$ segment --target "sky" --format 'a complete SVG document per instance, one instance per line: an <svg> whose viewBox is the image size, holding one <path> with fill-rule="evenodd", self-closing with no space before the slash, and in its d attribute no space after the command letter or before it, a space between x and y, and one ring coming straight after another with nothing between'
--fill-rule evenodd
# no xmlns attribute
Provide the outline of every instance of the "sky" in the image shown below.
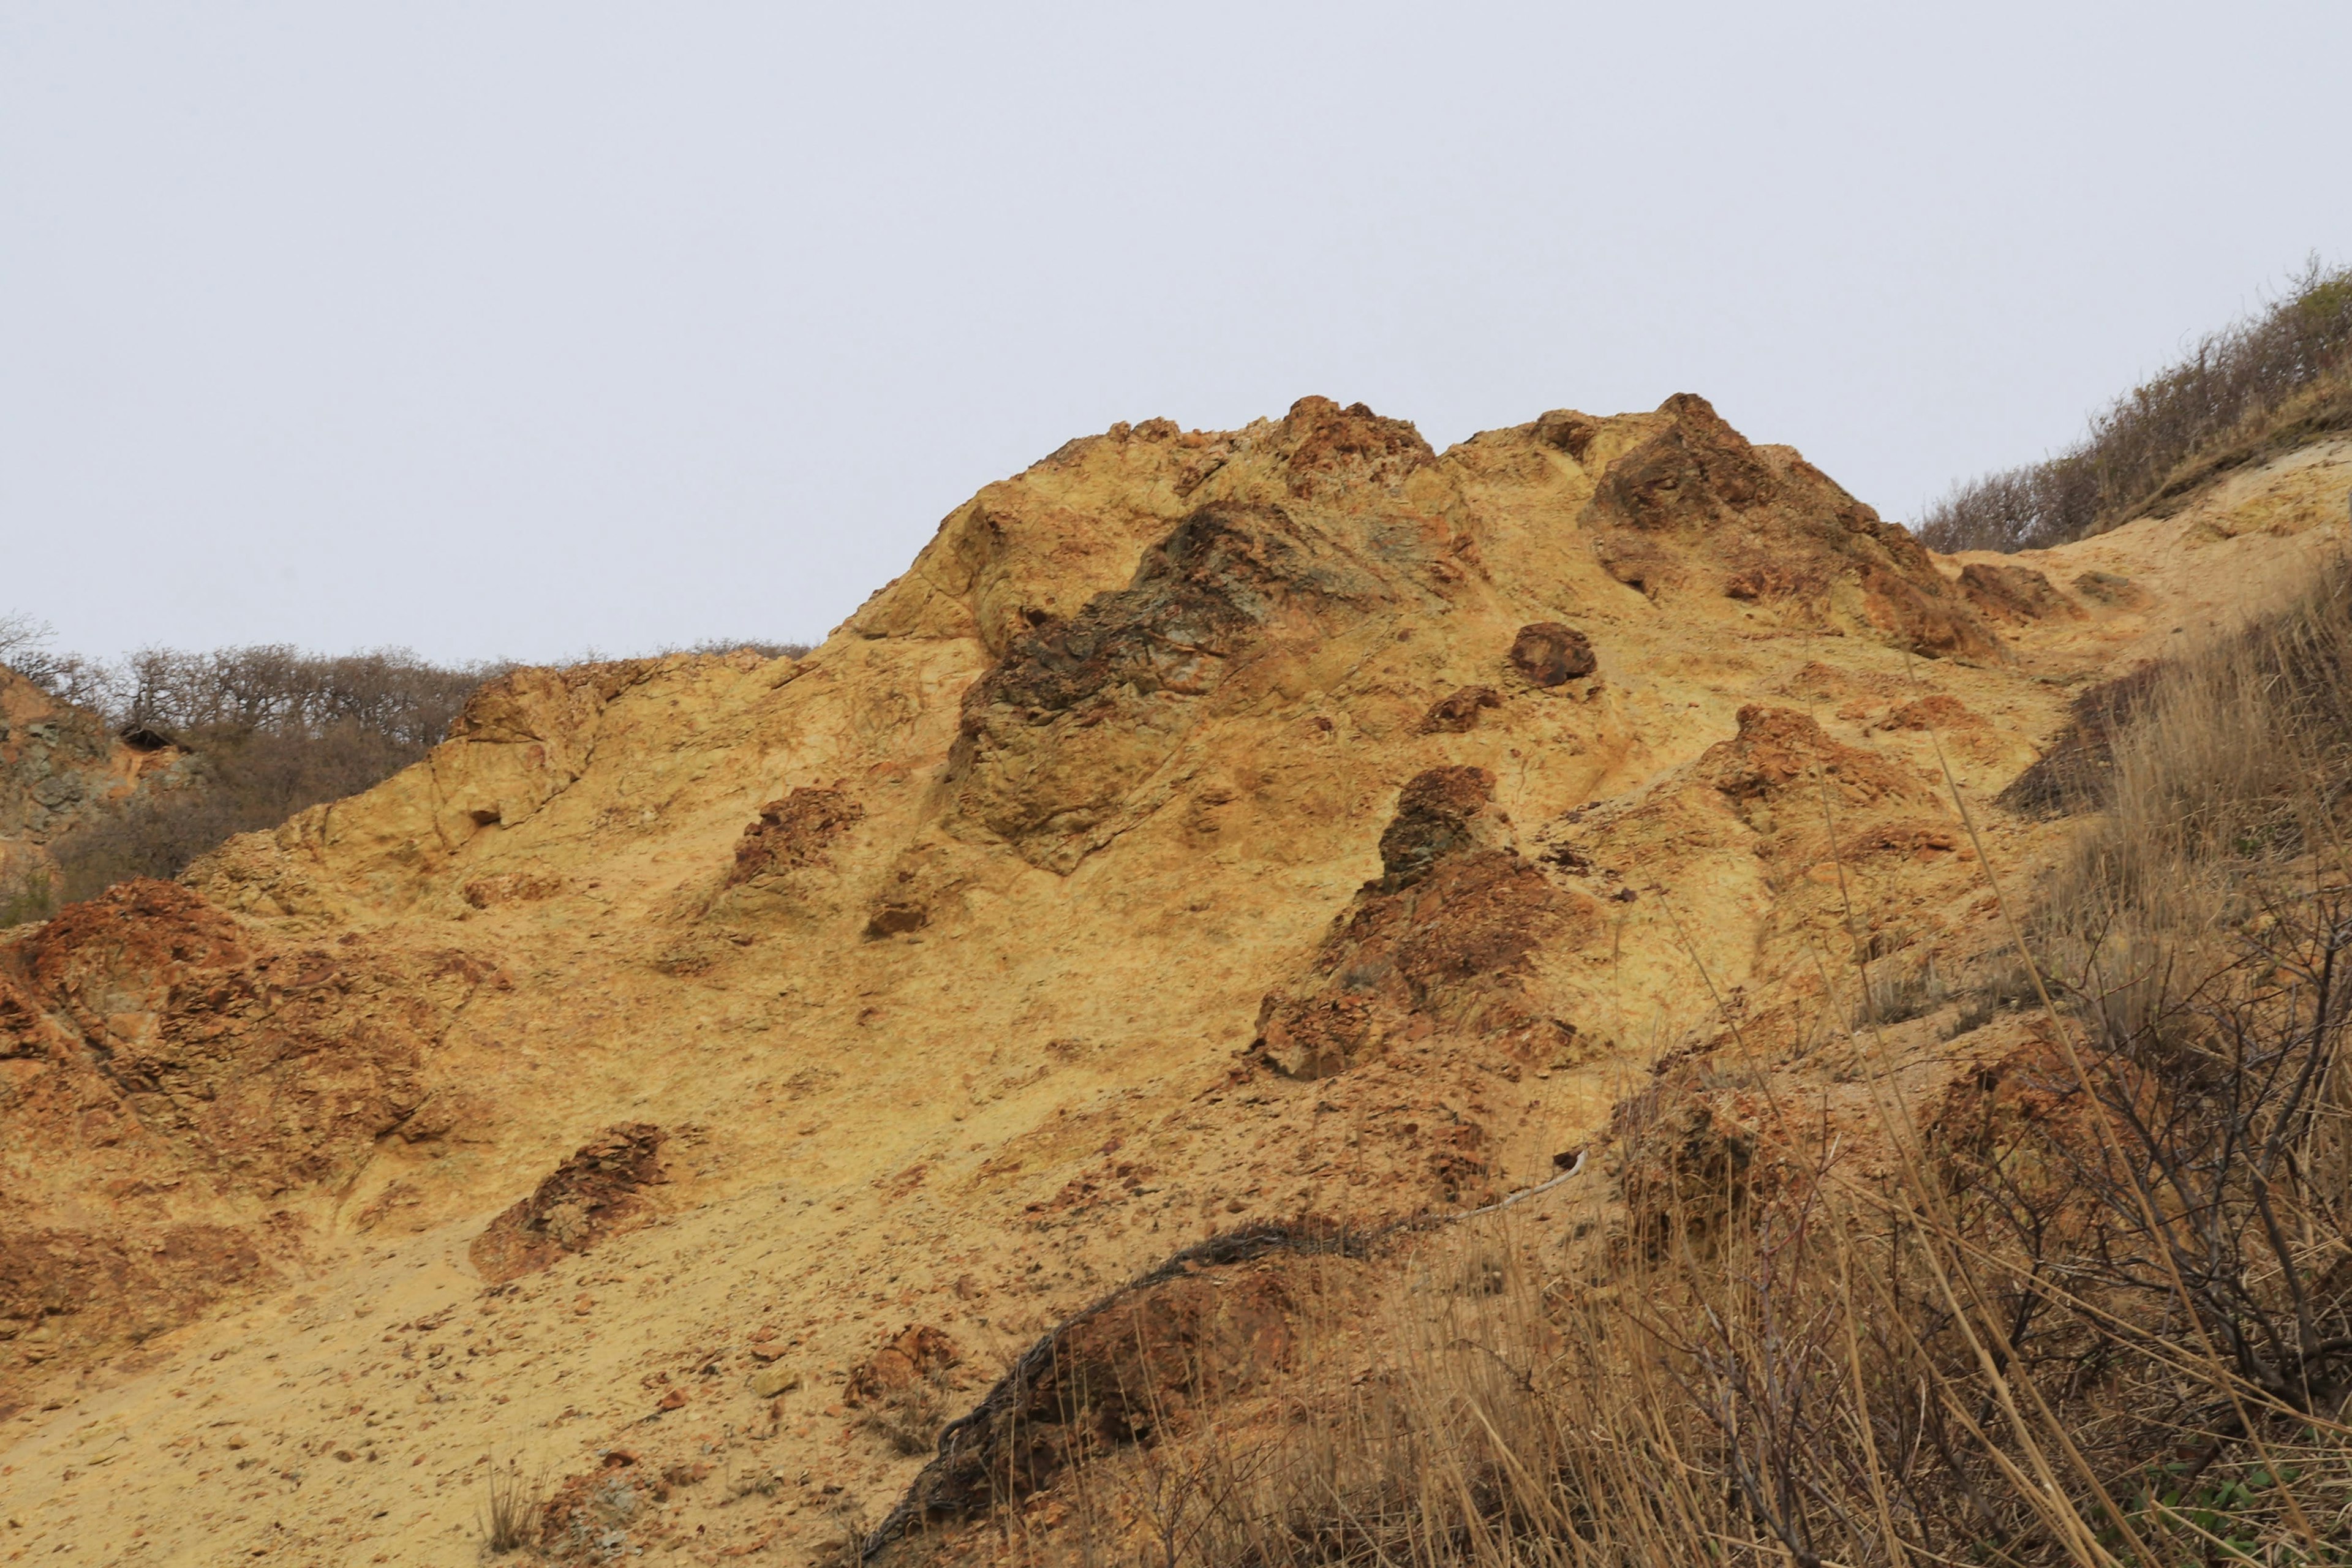
<svg viewBox="0 0 2352 1568"><path fill-rule="evenodd" d="M1410 419L1438 447L1563 405L1614 413L1697 391L1753 439L1791 443L1886 516L1907 520L1959 478L2037 458L2078 436L2089 411L2277 290L2307 257L2352 261L2352 5L2328 4L1622 5L999 5L179 4L0 5L0 607L47 618L65 649L287 642L323 651L398 645L445 660L633 652L716 638L815 640L898 571L963 499L1078 435L1153 416L1229 429L1315 392Z"/></svg>

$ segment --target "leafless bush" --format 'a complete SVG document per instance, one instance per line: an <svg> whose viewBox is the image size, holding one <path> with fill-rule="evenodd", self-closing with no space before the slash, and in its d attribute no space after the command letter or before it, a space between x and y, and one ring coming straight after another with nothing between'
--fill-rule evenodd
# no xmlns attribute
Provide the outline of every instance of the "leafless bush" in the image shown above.
<svg viewBox="0 0 2352 1568"><path fill-rule="evenodd" d="M89 690L89 683L82 676L87 662L73 656L57 654L49 647L56 634L49 623L22 611L0 612L0 663L54 694ZM68 695L67 700L79 700Z"/></svg>
<svg viewBox="0 0 2352 1568"><path fill-rule="evenodd" d="M47 623L23 612L0 612L0 663L13 664L21 654L45 647L54 635L53 629Z"/></svg>
<svg viewBox="0 0 2352 1568"><path fill-rule="evenodd" d="M19 669L63 700L96 710L122 733L150 733L190 750L195 760L167 787L152 788L64 835L54 844L57 899L78 900L131 877L171 878L232 835L273 826L309 806L358 794L420 758L442 739L475 689L514 667L503 661L440 666L397 647L325 657L275 644L197 652L150 647L111 663L47 654L47 626L19 614L0 618L0 658L14 649ZM721 654L747 647L767 658L804 654L805 645L715 640L685 651Z"/></svg>
<svg viewBox="0 0 2352 1568"><path fill-rule="evenodd" d="M235 834L271 827L308 806L360 793L422 756L429 747L347 721L302 734L212 724L173 731L195 755L190 774L175 785L146 792L64 834L49 847L58 868L58 894L67 901L88 898L116 882L136 877L173 878L194 859Z"/></svg>
<svg viewBox="0 0 2352 1568"><path fill-rule="evenodd" d="M749 639L707 638L689 645L662 648L662 652L682 652L706 656L723 655L747 648L767 658L805 657L811 650L812 644Z"/></svg>
<svg viewBox="0 0 2352 1568"><path fill-rule="evenodd" d="M2315 429L2352 427L2352 268L2325 268L2315 258L2294 281L2287 297L2249 320L2202 339L2188 357L2095 416L2085 437L2055 458L1964 483L1934 506L1916 527L1920 537L1935 549L2012 551L2054 545L2115 526L2196 473L2183 466L2227 456L2229 447L2265 439L2283 425Z"/></svg>
<svg viewBox="0 0 2352 1568"><path fill-rule="evenodd" d="M132 653L111 670L107 715L120 725L145 727L170 733L197 731L307 738L353 729L420 752L441 740L468 696L483 681L511 668L501 663L450 667L434 665L404 649L380 649L342 656L314 656L284 645L260 645L198 652L151 647Z"/></svg>

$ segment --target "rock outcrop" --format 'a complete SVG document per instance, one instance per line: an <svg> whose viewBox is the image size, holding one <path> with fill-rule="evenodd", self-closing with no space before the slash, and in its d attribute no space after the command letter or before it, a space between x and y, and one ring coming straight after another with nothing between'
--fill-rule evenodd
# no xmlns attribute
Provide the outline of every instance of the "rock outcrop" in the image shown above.
<svg viewBox="0 0 2352 1568"><path fill-rule="evenodd" d="M5 667L0 665L0 927L13 922L12 909L26 912L46 906L57 868L47 846L74 827L97 819L142 789L175 787L189 781L190 757L166 737L143 730L118 736L97 713L59 700Z"/></svg>

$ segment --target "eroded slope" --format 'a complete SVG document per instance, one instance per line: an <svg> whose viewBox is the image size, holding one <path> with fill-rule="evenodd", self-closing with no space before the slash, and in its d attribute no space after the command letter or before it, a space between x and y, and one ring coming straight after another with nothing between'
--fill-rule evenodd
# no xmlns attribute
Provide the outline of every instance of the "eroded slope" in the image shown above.
<svg viewBox="0 0 2352 1568"><path fill-rule="evenodd" d="M583 1561L662 1542L700 1553L818 1546L843 1499L883 1505L915 1470L880 1394L900 1360L963 1399L1043 1328L1178 1247L1251 1221L1378 1225L1477 1205L1547 1178L1654 1059L1736 1025L1755 1053L1834 1057L1848 1009L1832 978L1858 942L1895 975L1966 963L1990 944L1990 899L1936 760L1988 802L2062 729L2074 693L2160 652L2172 626L2221 615L2341 527L2296 498L2344 488L2352 456L2328 447L2242 497L2035 557L1939 562L1786 448L1751 447L1696 397L1645 416L1556 415L1433 454L1408 425L1317 399L1234 434L1185 433L1160 420L1074 443L955 511L914 564L803 661L684 658L515 675L488 689L434 756L374 790L231 844L172 888L135 884L16 938L0 955L0 1095L9 1540L129 1562L464 1560L491 1448L568 1478L549 1544ZM2065 826L1993 814L1988 847L2025 875Z"/></svg>

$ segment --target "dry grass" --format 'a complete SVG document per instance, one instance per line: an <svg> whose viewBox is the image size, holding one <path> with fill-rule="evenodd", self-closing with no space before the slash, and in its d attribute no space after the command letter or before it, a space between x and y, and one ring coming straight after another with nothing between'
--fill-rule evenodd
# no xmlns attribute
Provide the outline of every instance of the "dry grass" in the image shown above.
<svg viewBox="0 0 2352 1568"><path fill-rule="evenodd" d="M2326 269L2315 258L2294 282L2287 297L2244 322L2207 337L2183 360L2095 416L2084 440L2051 459L1962 484L1927 512L1916 530L1936 550L2016 550L2051 546L2114 526L2169 494L2179 494L2206 477L2272 446L2331 430L2352 429L2352 268Z"/></svg>
<svg viewBox="0 0 2352 1568"><path fill-rule="evenodd" d="M929 1376L917 1376L907 1384L877 1394L860 1413L860 1425L887 1441L899 1455L926 1456L935 1449L940 1432L950 1415L952 1388L943 1369Z"/></svg>
<svg viewBox="0 0 2352 1568"><path fill-rule="evenodd" d="M486 1552L499 1556L520 1549L535 1549L545 1501L546 1479L544 1474L526 1474L516 1460L502 1468L491 1462L487 1482L486 1512L478 1515L477 1525Z"/></svg>
<svg viewBox="0 0 2352 1568"><path fill-rule="evenodd" d="M2341 813L2352 784L2352 566L2340 555L2319 566L2300 595L2232 636L2154 673L2150 689L2113 740L2095 819L2042 898L2038 921L2051 942L2065 945L2161 946L2169 951L2233 929L2290 865L2333 869L2342 864Z"/></svg>

